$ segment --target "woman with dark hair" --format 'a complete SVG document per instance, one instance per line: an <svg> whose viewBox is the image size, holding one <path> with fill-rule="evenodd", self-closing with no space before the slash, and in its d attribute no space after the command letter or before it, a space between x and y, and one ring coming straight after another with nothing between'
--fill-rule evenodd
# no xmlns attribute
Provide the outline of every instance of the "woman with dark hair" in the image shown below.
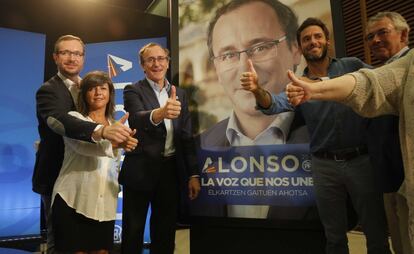
<svg viewBox="0 0 414 254"><path fill-rule="evenodd" d="M65 147L65 154L60 173L55 183L52 198L52 214L55 237L55 247L58 252L69 253L108 253L113 245L114 222L116 217L117 199L119 190L118 177L121 152L113 146L109 140L102 139L93 143L76 140L64 137ZM95 71L87 74L83 79L80 85L80 93L78 99L78 112L71 111L69 114L83 120L97 123L104 126L102 129L114 123L114 113L115 99L113 83L105 72Z"/></svg>

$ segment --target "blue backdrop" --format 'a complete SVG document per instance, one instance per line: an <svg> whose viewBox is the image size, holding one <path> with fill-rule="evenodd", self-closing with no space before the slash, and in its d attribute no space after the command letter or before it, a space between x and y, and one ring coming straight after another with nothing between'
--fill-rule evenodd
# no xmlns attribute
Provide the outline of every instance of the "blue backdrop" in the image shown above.
<svg viewBox="0 0 414 254"><path fill-rule="evenodd" d="M35 141L38 140L35 95L38 88L44 81L45 47L46 35L9 29L0 28L0 40L2 45L0 52L3 59L0 64L0 72L2 77L0 99L0 111L2 118L0 125L0 238L5 237L40 234L40 196L32 192L32 185L31 181L35 157ZM141 47L150 42L156 42L166 47L166 38L147 39L86 44L86 62L81 77L87 72L94 70L101 70L108 71L108 66L112 67L111 75L116 89L117 119L123 115L123 105L122 92L125 85L135 82L145 77L138 62L138 52ZM120 241L122 217L122 191L119 196L117 220L114 237L116 241ZM149 242L149 231L147 227L144 241Z"/></svg>
<svg viewBox="0 0 414 254"><path fill-rule="evenodd" d="M40 234L40 197L31 191L32 185L31 180L35 157L34 142L38 139L35 103L35 93L37 89L43 82L45 46L45 35L8 29L0 28L0 39L1 43L0 54L3 59L0 63L1 82L0 105L1 122L0 127L0 237Z"/></svg>

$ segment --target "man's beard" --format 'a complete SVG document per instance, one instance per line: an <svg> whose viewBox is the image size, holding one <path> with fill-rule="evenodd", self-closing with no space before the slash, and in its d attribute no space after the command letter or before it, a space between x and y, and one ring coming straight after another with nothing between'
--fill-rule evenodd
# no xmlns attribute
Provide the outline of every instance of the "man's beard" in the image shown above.
<svg viewBox="0 0 414 254"><path fill-rule="evenodd" d="M322 45L322 54L320 56L307 53L304 53L303 55L307 62L318 62L322 61L326 58L327 54L328 48L326 44Z"/></svg>

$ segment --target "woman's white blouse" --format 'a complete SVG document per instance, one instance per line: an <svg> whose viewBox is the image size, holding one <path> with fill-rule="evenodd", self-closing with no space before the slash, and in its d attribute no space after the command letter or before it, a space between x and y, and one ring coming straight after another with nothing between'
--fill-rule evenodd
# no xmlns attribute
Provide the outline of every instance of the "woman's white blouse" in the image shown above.
<svg viewBox="0 0 414 254"><path fill-rule="evenodd" d="M89 218L100 221L116 220L117 199L119 191L118 176L120 168L120 163L121 151L113 150L111 142L107 140L102 140L98 142L94 143L71 139L64 136L65 150L64 159L61 170L54 186L52 197L52 205L56 194L59 194L65 202L79 213ZM90 118L84 116L78 112L71 111L69 114L83 120L93 122Z"/></svg>

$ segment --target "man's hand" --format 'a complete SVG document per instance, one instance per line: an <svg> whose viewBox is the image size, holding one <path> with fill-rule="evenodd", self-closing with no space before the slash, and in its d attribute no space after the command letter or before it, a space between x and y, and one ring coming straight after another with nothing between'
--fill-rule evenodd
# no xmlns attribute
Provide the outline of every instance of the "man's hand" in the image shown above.
<svg viewBox="0 0 414 254"><path fill-rule="evenodd" d="M181 109L181 105L180 101L177 101L176 96L176 88L172 84L171 89L171 94L166 103L163 107L161 107L155 110L152 116L152 121L157 124L161 122L162 120L167 119L175 119L179 117Z"/></svg>
<svg viewBox="0 0 414 254"><path fill-rule="evenodd" d="M102 138L110 140L113 144L119 144L126 141L131 136L132 130L128 127L124 125L124 124L128 118L129 114L130 113L126 113L120 120L113 124L109 126L105 126L93 132L92 136L94 140L99 140Z"/></svg>
<svg viewBox="0 0 414 254"><path fill-rule="evenodd" d="M171 88L171 93L170 97L167 101L163 108L163 112L164 118L169 119L177 119L180 114L181 109L181 105L180 101L177 101L176 98L176 90L175 86L172 85Z"/></svg>
<svg viewBox="0 0 414 254"><path fill-rule="evenodd" d="M109 126L106 126L103 130L102 134L102 138L107 139L114 143L121 143L127 141L128 139L131 135L132 134L132 130L128 127L124 125L129 116L129 115L128 111L124 116L120 118L120 120Z"/></svg>
<svg viewBox="0 0 414 254"><path fill-rule="evenodd" d="M258 83L258 77L253 65L251 59L248 59L248 71L242 73L240 79L241 85L244 90L252 92L252 93L256 93L258 89L262 89L261 88Z"/></svg>
<svg viewBox="0 0 414 254"><path fill-rule="evenodd" d="M242 74L240 78L241 86L244 90L252 92L256 100L256 103L265 109L270 107L272 102L272 99L269 93L260 86L258 82L258 76L255 70L252 62L251 59L248 59L248 71L243 73Z"/></svg>
<svg viewBox="0 0 414 254"><path fill-rule="evenodd" d="M291 105L296 106L310 100L312 98L312 94L311 83L303 80L298 79L293 72L289 70L288 72L288 76L289 78L292 82L286 86L286 93L288 100Z"/></svg>
<svg viewBox="0 0 414 254"><path fill-rule="evenodd" d="M130 136L129 136L127 140L119 144L113 144L113 148L122 148L126 151L129 152L135 149L138 143L138 141L134 136L136 133L136 129L134 129Z"/></svg>
<svg viewBox="0 0 414 254"><path fill-rule="evenodd" d="M196 199L199 193L201 188L200 186L200 182L198 177L191 177L188 183L189 193L189 199L192 200Z"/></svg>

